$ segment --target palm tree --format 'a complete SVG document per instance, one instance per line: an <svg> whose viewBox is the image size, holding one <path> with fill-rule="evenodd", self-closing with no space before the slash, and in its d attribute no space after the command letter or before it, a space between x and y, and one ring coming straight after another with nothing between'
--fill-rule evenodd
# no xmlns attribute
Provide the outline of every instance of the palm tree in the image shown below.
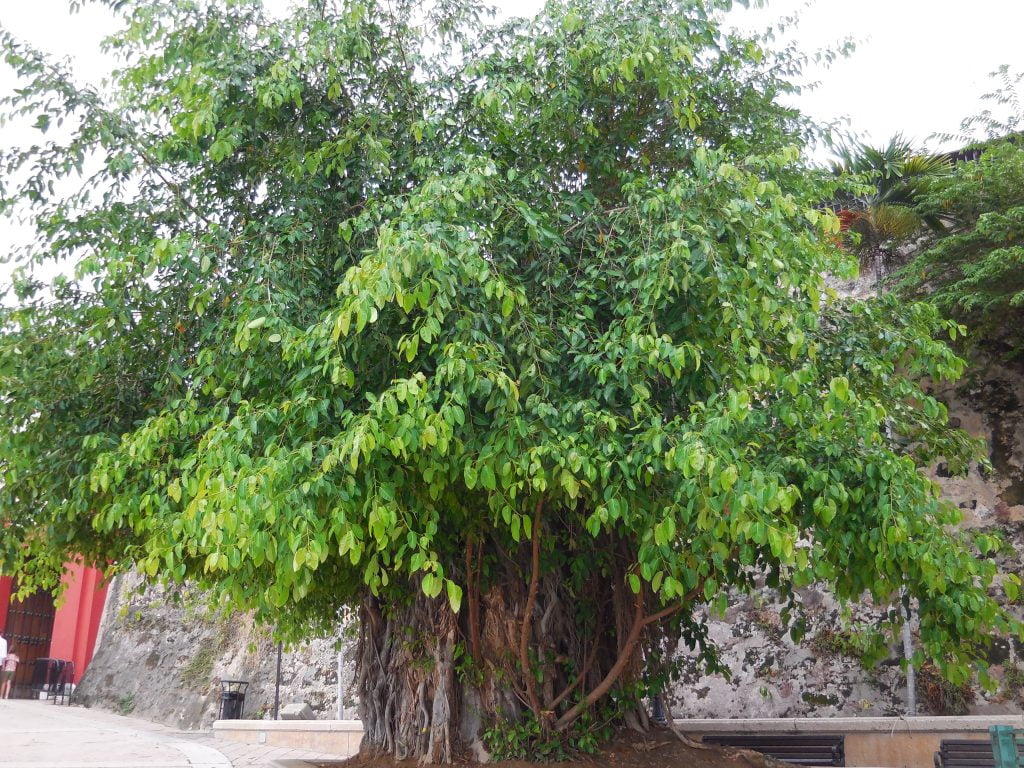
<svg viewBox="0 0 1024 768"><path fill-rule="evenodd" d="M926 225L935 230L942 230L946 224L937 216L923 217L914 210L932 179L949 172L950 162L945 156L928 154L918 149L901 134L895 134L884 147L878 148L859 142L840 148L831 168L836 175L850 177L857 182L856 191L846 193L836 201L841 208L839 215L845 229L858 235L857 249L865 260L873 257L880 282L883 263L891 254L891 248L908 238Z"/></svg>

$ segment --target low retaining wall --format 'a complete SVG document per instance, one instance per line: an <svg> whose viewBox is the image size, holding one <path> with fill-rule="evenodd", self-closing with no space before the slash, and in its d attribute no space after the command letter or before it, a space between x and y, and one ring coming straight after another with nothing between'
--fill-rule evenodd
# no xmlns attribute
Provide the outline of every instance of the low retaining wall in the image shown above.
<svg viewBox="0 0 1024 768"><path fill-rule="evenodd" d="M307 750L347 757L357 754L364 729L360 720L312 720L306 721L218 720L213 723L213 733L215 737L237 742Z"/></svg>
<svg viewBox="0 0 1024 768"><path fill-rule="evenodd" d="M747 719L725 720L721 719L677 720L678 727L693 739L712 733L835 733L845 735L846 766L853 768L877 767L882 768L927 768L933 765L933 757L942 739L963 738L987 739L990 725L1012 725L1017 728L1024 728L1024 718L1020 715L1000 715L1002 716L922 717L895 718L877 717L830 718Z"/></svg>
<svg viewBox="0 0 1024 768"><path fill-rule="evenodd" d="M735 719L698 719L677 721L680 731L695 739L711 733L835 733L845 735L846 765L852 768L929 768L941 740L953 738L987 738L990 725L1009 725L1024 729L1024 715L992 716L886 718L882 717L839 718ZM239 742L308 750L348 757L357 753L362 735L362 724L359 720L301 721L218 720L212 725L215 737Z"/></svg>

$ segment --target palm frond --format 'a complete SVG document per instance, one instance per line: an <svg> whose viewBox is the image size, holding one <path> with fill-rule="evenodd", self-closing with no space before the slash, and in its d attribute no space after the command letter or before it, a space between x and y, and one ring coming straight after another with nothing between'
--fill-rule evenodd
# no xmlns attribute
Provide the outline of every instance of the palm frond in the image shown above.
<svg viewBox="0 0 1024 768"><path fill-rule="evenodd" d="M871 223L876 232L876 236L880 241L891 240L904 240L917 232L922 227L922 219L914 210L900 205L881 204L873 207L870 213Z"/></svg>

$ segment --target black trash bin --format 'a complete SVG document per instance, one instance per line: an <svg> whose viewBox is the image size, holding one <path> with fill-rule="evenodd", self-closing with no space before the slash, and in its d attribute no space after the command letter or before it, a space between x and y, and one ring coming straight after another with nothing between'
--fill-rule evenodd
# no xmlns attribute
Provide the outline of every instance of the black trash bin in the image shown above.
<svg viewBox="0 0 1024 768"><path fill-rule="evenodd" d="M234 719L241 719L248 682L232 680L221 680L222 692L219 719L223 720Z"/></svg>

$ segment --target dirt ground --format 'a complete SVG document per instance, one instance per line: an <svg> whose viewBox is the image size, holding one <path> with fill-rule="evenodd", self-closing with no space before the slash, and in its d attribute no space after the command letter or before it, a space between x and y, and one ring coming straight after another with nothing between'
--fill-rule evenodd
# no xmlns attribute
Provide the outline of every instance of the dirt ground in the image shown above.
<svg viewBox="0 0 1024 768"><path fill-rule="evenodd" d="M712 746L701 748L691 747L681 742L668 732L660 731L644 738L632 733L620 736L597 755L583 756L577 760L561 763L535 763L523 761L505 761L489 763L489 768L536 768L540 766L562 766L566 768L776 768L789 765L755 752L733 748ZM400 762L387 758L366 758L356 756L345 760L317 763L317 768L419 768L415 760Z"/></svg>

